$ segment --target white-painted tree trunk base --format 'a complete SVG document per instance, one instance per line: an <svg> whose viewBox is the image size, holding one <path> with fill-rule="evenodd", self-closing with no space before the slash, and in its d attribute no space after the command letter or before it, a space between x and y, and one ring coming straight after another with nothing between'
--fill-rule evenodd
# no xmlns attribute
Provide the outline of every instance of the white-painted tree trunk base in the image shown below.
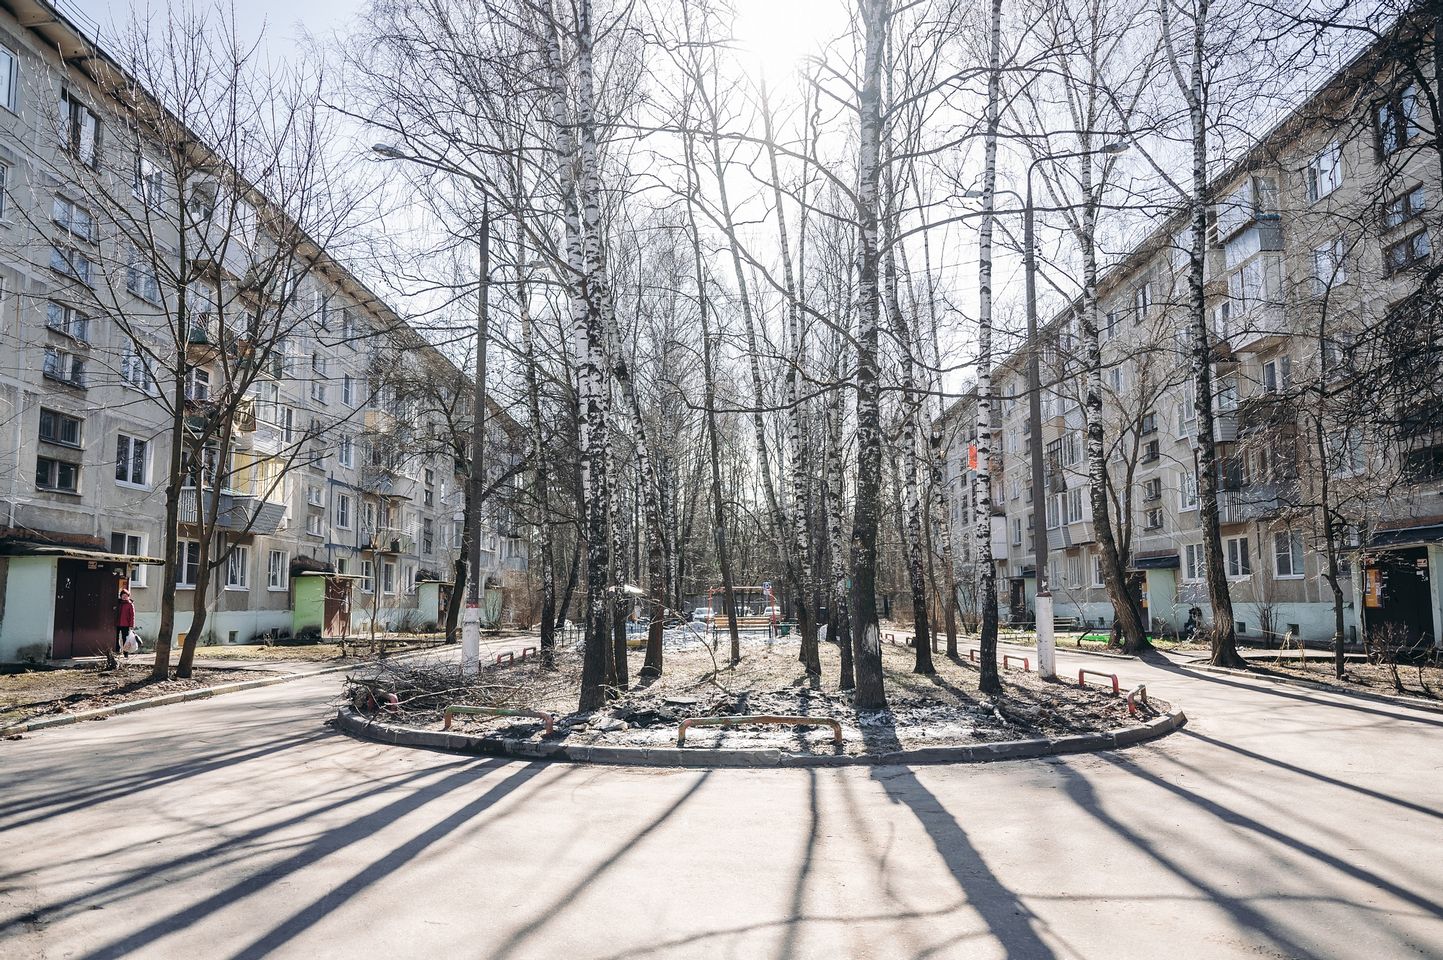
<svg viewBox="0 0 1443 960"><path fill-rule="evenodd" d="M479 672L480 644L480 609L478 604L468 602L463 611L461 672L465 676L476 676Z"/></svg>
<svg viewBox="0 0 1443 960"><path fill-rule="evenodd" d="M1054 636L1053 598L1049 595L1037 595L1035 599L1035 618L1037 642L1038 675L1046 680L1056 677L1055 643Z"/></svg>

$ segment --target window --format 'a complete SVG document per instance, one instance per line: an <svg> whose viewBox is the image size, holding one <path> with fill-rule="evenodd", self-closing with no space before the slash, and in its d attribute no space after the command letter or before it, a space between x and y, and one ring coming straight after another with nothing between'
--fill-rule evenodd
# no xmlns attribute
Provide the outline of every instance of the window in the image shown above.
<svg viewBox="0 0 1443 960"><path fill-rule="evenodd" d="M1224 541L1226 568L1227 576L1231 579L1251 577L1251 570L1247 537L1228 538Z"/></svg>
<svg viewBox="0 0 1443 960"><path fill-rule="evenodd" d="M306 521L306 531L308 535L319 537L324 536L323 523L324 518L319 514L312 514L307 516Z"/></svg>
<svg viewBox="0 0 1443 960"><path fill-rule="evenodd" d="M1273 217L1277 214L1277 185L1268 177L1251 177L1244 180L1240 187L1218 204L1215 215L1215 227L1218 240L1225 242L1260 218Z"/></svg>
<svg viewBox="0 0 1443 960"><path fill-rule="evenodd" d="M153 394L155 390L155 385L149 362L144 356L132 350L122 357L119 368L119 374L122 381L127 385L147 394Z"/></svg>
<svg viewBox="0 0 1443 960"><path fill-rule="evenodd" d="M414 594L416 590L417 567L413 564L405 564L403 567L403 584L404 592L408 594Z"/></svg>
<svg viewBox="0 0 1443 960"><path fill-rule="evenodd" d="M282 408L280 423L283 441L289 443L294 440L294 413L293 408L287 406Z"/></svg>
<svg viewBox="0 0 1443 960"><path fill-rule="evenodd" d="M1392 93L1375 107L1376 144L1379 155L1386 158L1406 146L1419 131L1417 120L1417 91L1412 83Z"/></svg>
<svg viewBox="0 0 1443 960"><path fill-rule="evenodd" d="M61 123L61 145L82 163L93 168L97 166L100 134L100 123L97 115L74 96L69 90L62 91L60 103Z"/></svg>
<svg viewBox="0 0 1443 960"><path fill-rule="evenodd" d="M88 258L73 247L65 246L52 246L49 267L61 275L69 277L87 285L91 285L92 263Z"/></svg>
<svg viewBox="0 0 1443 960"><path fill-rule="evenodd" d="M185 397L192 402L201 403L208 401L210 397L210 386L211 380L209 371L200 367L192 367L187 374L185 390Z"/></svg>
<svg viewBox="0 0 1443 960"><path fill-rule="evenodd" d="M1067 491L1067 503L1069 522L1081 522L1084 518L1083 516L1082 487L1077 487Z"/></svg>
<svg viewBox="0 0 1443 960"><path fill-rule="evenodd" d="M19 85L19 62L14 52L5 47L0 47L0 105L11 111L17 110L17 96Z"/></svg>
<svg viewBox="0 0 1443 960"><path fill-rule="evenodd" d="M1312 264L1314 291L1319 295L1326 293L1337 284L1345 282L1347 277L1344 259L1345 244L1343 236L1339 236L1312 251Z"/></svg>
<svg viewBox="0 0 1443 960"><path fill-rule="evenodd" d="M87 241L94 240L94 222L91 214L86 208L58 194L54 199L52 207L52 220L63 229L76 236Z"/></svg>
<svg viewBox="0 0 1443 960"><path fill-rule="evenodd" d="M200 562L200 542L193 540L179 540L178 545L178 563L176 573L176 586L180 588L195 588L197 577Z"/></svg>
<svg viewBox="0 0 1443 960"><path fill-rule="evenodd" d="M346 557L339 557L336 561L336 569L338 574L347 575L350 571L350 558Z"/></svg>
<svg viewBox="0 0 1443 960"><path fill-rule="evenodd" d="M118 531L111 533L110 549L112 553L133 556L145 556L145 539L144 535ZM146 564L134 564L130 566L129 583L130 587L146 587Z"/></svg>
<svg viewBox="0 0 1443 960"><path fill-rule="evenodd" d="M1383 224L1385 229L1390 230L1409 222L1426 210L1426 195L1424 187L1420 185L1402 194L1385 204L1383 212Z"/></svg>
<svg viewBox="0 0 1443 960"><path fill-rule="evenodd" d="M1162 496L1162 482L1160 478L1153 478L1146 480L1143 484L1144 502L1152 502L1160 500Z"/></svg>
<svg viewBox="0 0 1443 960"><path fill-rule="evenodd" d="M143 252L132 249L127 270L127 288L134 295L152 304L159 304L161 300L155 265ZM192 313L195 317L197 322L203 325L208 318L208 311L201 309L192 309Z"/></svg>
<svg viewBox="0 0 1443 960"><path fill-rule="evenodd" d="M361 562L361 583L360 588L363 593L370 594L375 592L374 564L372 560L364 559Z"/></svg>
<svg viewBox="0 0 1443 960"><path fill-rule="evenodd" d="M1395 274L1427 260L1431 252L1431 247L1428 232L1426 228L1388 246L1385 250L1385 264L1389 274Z"/></svg>
<svg viewBox="0 0 1443 960"><path fill-rule="evenodd" d="M82 358L59 349L47 347L44 354L43 373L46 377L69 385L83 388L85 384L84 372L85 363Z"/></svg>
<svg viewBox="0 0 1443 960"><path fill-rule="evenodd" d="M341 466L348 468L354 468L354 440L349 434L341 438L338 445L338 458Z"/></svg>
<svg viewBox="0 0 1443 960"><path fill-rule="evenodd" d="M0 162L0 222L7 221L8 209L9 166Z"/></svg>
<svg viewBox="0 0 1443 960"><path fill-rule="evenodd" d="M1185 582L1198 582L1204 579L1205 573L1205 559L1203 543L1189 543L1184 546L1183 559L1183 574Z"/></svg>
<svg viewBox="0 0 1443 960"><path fill-rule="evenodd" d="M433 551L434 525L433 520L429 518L424 518L422 525L422 553L429 556Z"/></svg>
<svg viewBox="0 0 1443 960"><path fill-rule="evenodd" d="M1158 530L1162 528L1163 524L1163 510L1159 507L1154 507L1146 510L1144 518L1144 528L1147 530Z"/></svg>
<svg viewBox="0 0 1443 960"><path fill-rule="evenodd" d="M47 303L47 327L51 330L83 343L88 341L88 318L72 307L51 301Z"/></svg>
<svg viewBox="0 0 1443 960"><path fill-rule="evenodd" d="M1263 386L1265 391L1269 393L1279 393L1287 391L1291 385L1291 365L1290 358L1285 356L1263 362Z"/></svg>
<svg viewBox="0 0 1443 960"><path fill-rule="evenodd" d="M1151 283L1143 282L1136 287L1133 292L1133 302L1134 322L1141 322L1151 310L1152 302L1152 296Z"/></svg>
<svg viewBox="0 0 1443 960"><path fill-rule="evenodd" d="M1196 475L1189 471L1180 471L1179 476L1179 509L1184 511L1196 509L1199 503L1198 482Z"/></svg>
<svg viewBox="0 0 1443 960"><path fill-rule="evenodd" d="M1012 545L1022 545L1023 529L1022 518L1013 518L1012 523L1013 532L1012 541Z"/></svg>
<svg viewBox="0 0 1443 960"><path fill-rule="evenodd" d="M386 594L394 594L396 591L396 584L395 580L396 566L393 561L384 561L382 564L382 592Z"/></svg>
<svg viewBox="0 0 1443 960"><path fill-rule="evenodd" d="M35 480L36 486L42 489L72 493L78 492L79 465L42 456L37 458Z"/></svg>
<svg viewBox="0 0 1443 960"><path fill-rule="evenodd" d="M337 493L335 504L335 525L341 529L350 529L352 524L351 515L351 498L349 494Z"/></svg>
<svg viewBox="0 0 1443 960"><path fill-rule="evenodd" d="M1236 377L1228 376L1219 378L1217 382L1217 409L1221 412L1227 412L1236 410L1238 399L1238 381Z"/></svg>
<svg viewBox="0 0 1443 960"><path fill-rule="evenodd" d="M306 501L309 505L319 507L324 505L323 492L320 486L313 484L308 484L305 489L306 491Z"/></svg>
<svg viewBox="0 0 1443 960"><path fill-rule="evenodd" d="M1119 322L1119 312L1116 310L1108 310L1104 316L1103 323L1099 332L1101 341L1105 342L1114 338L1117 334L1117 330Z"/></svg>
<svg viewBox="0 0 1443 960"><path fill-rule="evenodd" d="M1157 418L1155 413L1147 413L1142 416L1139 426L1139 433L1145 435L1157 432Z"/></svg>
<svg viewBox="0 0 1443 960"><path fill-rule="evenodd" d="M1315 202L1332 193L1341 185L1342 178L1340 148L1336 141L1328 144L1310 163L1306 171L1307 187L1307 197L1310 202Z"/></svg>
<svg viewBox="0 0 1443 960"><path fill-rule="evenodd" d="M1066 494L1058 494L1047 499L1046 506L1046 522L1048 529L1056 529L1062 521L1061 514L1065 507L1064 498Z"/></svg>
<svg viewBox="0 0 1443 960"><path fill-rule="evenodd" d="M148 483L148 440L121 433L117 435L116 460L116 483L143 486Z"/></svg>
<svg viewBox="0 0 1443 960"><path fill-rule="evenodd" d="M353 407L356 405L355 389L356 383L355 379L351 375L347 374L342 378L342 401L345 405Z"/></svg>
<svg viewBox="0 0 1443 960"><path fill-rule="evenodd" d="M1158 440L1149 440L1143 445L1142 458L1142 463L1150 463L1158 461L1160 457L1160 449Z"/></svg>
<svg viewBox="0 0 1443 960"><path fill-rule="evenodd" d="M1277 578L1301 578L1304 574L1303 543L1301 531L1288 530L1276 532L1274 536L1275 570Z"/></svg>
<svg viewBox="0 0 1443 960"><path fill-rule="evenodd" d="M272 550L268 552L267 575L267 589L273 591L287 590L288 584L288 554L284 551Z"/></svg>
<svg viewBox="0 0 1443 960"><path fill-rule="evenodd" d="M50 443L79 448L81 446L82 420L56 411L42 408L40 414L38 435L40 440Z"/></svg>
<svg viewBox="0 0 1443 960"><path fill-rule="evenodd" d="M249 547L244 545L234 545L226 560L225 589L230 590L248 590Z"/></svg>
<svg viewBox="0 0 1443 960"><path fill-rule="evenodd" d="M137 154L133 191L134 196L153 209L159 208L164 200L164 175L159 165L142 154Z"/></svg>

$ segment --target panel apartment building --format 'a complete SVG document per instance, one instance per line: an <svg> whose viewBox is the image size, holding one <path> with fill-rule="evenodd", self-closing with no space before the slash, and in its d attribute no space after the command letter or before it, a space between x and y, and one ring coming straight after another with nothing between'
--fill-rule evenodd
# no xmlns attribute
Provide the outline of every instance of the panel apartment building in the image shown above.
<svg viewBox="0 0 1443 960"><path fill-rule="evenodd" d="M1443 184L1438 139L1413 76L1393 56L1396 34L1358 57L1212 182L1206 266L1206 305L1212 332L1222 545L1238 633L1254 640L1287 633L1322 641L1334 635L1335 595L1326 576L1330 541L1337 560L1346 639L1382 628L1443 644L1443 412L1433 397L1440 378L1437 299L1431 246ZM1198 511L1197 417L1185 359L1189 225L1181 216L1158 230L1101 277L1099 307L1112 520L1147 621L1155 630L1181 630L1195 607L1210 621ZM1003 619L1030 621L1035 591L1034 524L1046 524L1055 615L1095 626L1112 624L1112 608L1102 584L1086 470L1082 379L1074 350L1078 329L1075 303L1047 323L1042 334L1044 492L1032 491L1025 350L1006 356L995 373L991 536ZM968 450L976 435L976 393L947 411L948 478L962 583L972 583L974 525Z"/></svg>
<svg viewBox="0 0 1443 960"><path fill-rule="evenodd" d="M470 389L461 372L319 246L304 239L282 258L266 225L279 223L276 204L220 171L209 194L193 191L183 202L203 205L191 246L217 261L207 279L186 286L191 309L182 314L185 363L164 364L167 312L176 294L136 250L122 250L123 217L167 222L164 205L181 203L113 92L118 68L79 28L42 0L2 0L0 9L0 481L0 662L94 655L114 640L117 591L128 584L135 599L140 634L154 640L164 577L179 585L175 630L187 632L195 606L200 534L210 533L210 556L219 559L206 598L208 640L226 644L311 628L328 633L423 627L444 620L449 575L460 548L465 479L445 440L456 432L407 385ZM184 379L185 436L215 422L216 399L245 372L244 398L224 408L233 442L223 464L212 445L187 446L187 463L200 462L180 500L178 563L166 569L164 513L177 376ZM299 262L278 315L283 331L247 369L247 339L217 334L222 304L240 304L266 249L274 264ZM483 514L482 563L494 616L503 586L526 570L526 543L517 520L500 496ZM488 475L493 480L514 474L516 423L492 403ZM95 209L96 184L109 184L119 206ZM196 527L209 503L219 503L210 531Z"/></svg>

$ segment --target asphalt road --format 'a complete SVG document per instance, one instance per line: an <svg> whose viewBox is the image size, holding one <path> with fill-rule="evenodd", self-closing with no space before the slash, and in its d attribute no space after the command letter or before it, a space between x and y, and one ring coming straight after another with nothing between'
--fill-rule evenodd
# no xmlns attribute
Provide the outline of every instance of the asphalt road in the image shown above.
<svg viewBox="0 0 1443 960"><path fill-rule="evenodd" d="M354 741L324 726L339 682L334 675L42 732L0 744L0 958L348 958L974 958L1443 957L1443 715L1137 662L1106 661L1187 709L1190 725L1159 743L1096 755L950 767L753 771L664 771L472 759Z"/></svg>

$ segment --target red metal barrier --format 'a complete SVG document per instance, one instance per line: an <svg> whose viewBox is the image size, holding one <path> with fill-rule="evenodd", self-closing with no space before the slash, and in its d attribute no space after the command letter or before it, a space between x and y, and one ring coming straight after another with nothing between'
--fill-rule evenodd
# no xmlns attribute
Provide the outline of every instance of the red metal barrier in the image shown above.
<svg viewBox="0 0 1443 960"><path fill-rule="evenodd" d="M1003 655L1003 664L1004 668L1009 667L1009 661L1016 660L1020 660L1023 664L1023 668L1025 672L1030 671L1030 662L1029 658L1016 655Z"/></svg>
<svg viewBox="0 0 1443 960"><path fill-rule="evenodd" d="M1099 671L1084 669L1079 669L1078 674L1078 687L1085 686L1084 675L1090 675L1107 678L1111 680L1112 688L1114 695L1120 694L1120 683L1117 675L1106 673Z"/></svg>
<svg viewBox="0 0 1443 960"><path fill-rule="evenodd" d="M505 658L508 665L515 662L515 653L508 651L506 652L498 653L496 656L496 666L501 666L503 663L503 658Z"/></svg>
<svg viewBox="0 0 1443 960"><path fill-rule="evenodd" d="M521 655L521 659L524 660L529 656L533 656L537 654L537 648L533 646L523 648Z"/></svg>
<svg viewBox="0 0 1443 960"><path fill-rule="evenodd" d="M454 716L459 714L489 716L495 717L512 716L533 717L544 721L544 735L552 735L554 728L554 714L546 711L512 708L499 708L463 705L453 705L445 708L443 715L444 720L443 729L450 730Z"/></svg>
<svg viewBox="0 0 1443 960"><path fill-rule="evenodd" d="M1145 706L1149 705L1145 684L1140 684L1129 692L1126 699L1128 710L1130 715L1135 715L1137 711L1136 702L1139 698Z"/></svg>
<svg viewBox="0 0 1443 960"><path fill-rule="evenodd" d="M978 662L980 658L979 650L975 648L969 648L968 653L969 662Z"/></svg>

